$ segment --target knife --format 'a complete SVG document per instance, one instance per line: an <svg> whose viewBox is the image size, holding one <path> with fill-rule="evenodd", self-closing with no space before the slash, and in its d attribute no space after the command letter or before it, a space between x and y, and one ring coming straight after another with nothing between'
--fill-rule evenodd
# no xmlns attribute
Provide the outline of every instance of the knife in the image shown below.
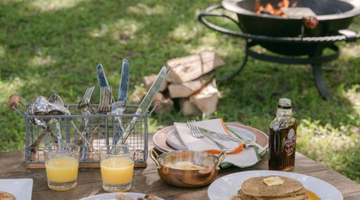
<svg viewBox="0 0 360 200"><path fill-rule="evenodd" d="M125 103L120 106L125 107L126 107L126 102L129 85L130 71L130 67L129 62L125 59L124 58L122 65L121 77L120 82L118 98L118 102L123 102Z"/></svg>
<svg viewBox="0 0 360 200"><path fill-rule="evenodd" d="M229 135L213 131L200 127L198 127L201 131L212 135L216 135L215 136L220 138L221 139L226 138L230 140L232 140L236 142L246 142L250 141L249 139L245 139L229 130L231 133L231 135Z"/></svg>
<svg viewBox="0 0 360 200"><path fill-rule="evenodd" d="M241 142L243 143L245 148L253 146L252 147L258 148L257 149L261 155L265 149L259 145L255 142L249 139L246 139L242 137L236 133L232 132L234 131L228 130L230 131L232 135L231 136L221 133L216 132L200 127L198 127L203 133L207 133L211 135L215 135L217 137L221 139L230 140L236 142Z"/></svg>
<svg viewBox="0 0 360 200"><path fill-rule="evenodd" d="M119 89L118 97L118 101L112 104L112 114L121 115L125 111L126 107L126 102L129 85L130 71L130 67L129 63L125 58L122 63L121 75ZM121 119L122 118L118 116L114 118L116 127L115 128L115 133L113 137L113 144L116 144L123 135L124 129Z"/></svg>
<svg viewBox="0 0 360 200"><path fill-rule="evenodd" d="M146 113L150 106L154 98L158 92L161 86L165 80L167 74L167 70L165 66L163 66L152 85L140 104L135 113L135 115L144 114ZM126 129L124 132L123 137L121 141L118 141L118 143L124 144L126 141L131 132L139 118L138 116L134 116L131 120L127 125Z"/></svg>
<svg viewBox="0 0 360 200"><path fill-rule="evenodd" d="M98 64L97 69L97 76L100 87L108 87L110 90L109 84L107 79L102 65L100 64ZM114 98L112 96L112 102L114 102Z"/></svg>

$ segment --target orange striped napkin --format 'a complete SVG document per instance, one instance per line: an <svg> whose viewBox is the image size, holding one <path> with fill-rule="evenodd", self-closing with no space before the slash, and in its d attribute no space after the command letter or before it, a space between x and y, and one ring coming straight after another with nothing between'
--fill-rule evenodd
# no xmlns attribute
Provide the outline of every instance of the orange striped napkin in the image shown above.
<svg viewBox="0 0 360 200"><path fill-rule="evenodd" d="M216 137L211 137L218 142L224 145L230 149L230 151L220 166L227 167L233 165L240 167L248 167L253 165L257 163L261 159L256 149L251 147L244 149L242 143L238 143L236 142L223 140ZM218 146L212 141L206 137L202 138L196 138L191 135L191 131L189 127L187 127L186 123L179 123L175 122L174 125L178 134L183 142L189 150L199 151L203 151L217 154L221 152L220 146ZM199 127L218 133L232 135L226 127L222 119L210 119L212 120L199 121L194 123Z"/></svg>

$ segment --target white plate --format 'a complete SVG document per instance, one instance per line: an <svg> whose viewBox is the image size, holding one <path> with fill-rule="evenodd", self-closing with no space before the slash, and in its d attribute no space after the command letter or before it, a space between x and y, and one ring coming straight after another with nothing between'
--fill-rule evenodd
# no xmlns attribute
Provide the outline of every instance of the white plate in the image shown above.
<svg viewBox="0 0 360 200"><path fill-rule="evenodd" d="M211 184L208 189L208 197L212 200L220 200L229 199L236 195L241 186L244 181L250 178L260 176L266 176L275 175L287 177L299 180L303 184L305 188L313 192L318 195L321 200L343 200L343 196L338 189L326 182L316 178L302 174L286 172L276 171L260 170L258 171L249 171L236 173L225 176L218 179Z"/></svg>
<svg viewBox="0 0 360 200"><path fill-rule="evenodd" d="M188 149L182 141L179 136L175 129L172 129L167 135L166 142L173 148L179 150L186 150ZM256 140L256 136L251 132L245 129L238 127L230 125L227 125L227 129L228 128L234 133L245 139L247 139L255 142Z"/></svg>
<svg viewBox="0 0 360 200"><path fill-rule="evenodd" d="M158 151L162 153L166 153L168 152L160 148L155 146L154 148ZM175 150L175 149L174 148L174 150Z"/></svg>
<svg viewBox="0 0 360 200"><path fill-rule="evenodd" d="M115 198L116 194L120 194L121 193L108 193L104 194L101 194L85 198L81 199L84 200L115 200ZM122 193L122 194L126 194L127 196L132 198L136 200L138 198L144 197L147 194L137 193ZM158 197L157 196L158 200L164 200L164 199Z"/></svg>
<svg viewBox="0 0 360 200"><path fill-rule="evenodd" d="M168 143L166 141L167 134L172 130L174 130L174 126L169 126L155 133L152 139L153 139L154 146L158 149L163 152L170 152L175 150L177 150L168 145Z"/></svg>
<svg viewBox="0 0 360 200"><path fill-rule="evenodd" d="M25 200L31 200L32 195L33 181L32 179L0 179L0 191L2 191L10 193L15 196L16 199Z"/></svg>
<svg viewBox="0 0 360 200"><path fill-rule="evenodd" d="M174 129L175 130L171 130L167 135L166 142L173 148L179 150L186 150L188 149L184 143L182 141L176 130Z"/></svg>
<svg viewBox="0 0 360 200"><path fill-rule="evenodd" d="M247 130L240 127L233 126L231 125L227 125L227 129L228 128L235 134L241 137L246 140L250 140L256 142L256 136L251 132Z"/></svg>

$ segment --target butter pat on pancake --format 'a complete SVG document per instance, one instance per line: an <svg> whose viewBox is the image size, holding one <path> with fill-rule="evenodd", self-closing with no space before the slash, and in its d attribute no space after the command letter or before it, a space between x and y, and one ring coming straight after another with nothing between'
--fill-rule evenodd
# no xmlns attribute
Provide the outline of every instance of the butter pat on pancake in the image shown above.
<svg viewBox="0 0 360 200"><path fill-rule="evenodd" d="M284 181L284 180L277 176L276 177L270 176L272 177L268 177L263 179L264 183L268 185L269 186L283 185Z"/></svg>

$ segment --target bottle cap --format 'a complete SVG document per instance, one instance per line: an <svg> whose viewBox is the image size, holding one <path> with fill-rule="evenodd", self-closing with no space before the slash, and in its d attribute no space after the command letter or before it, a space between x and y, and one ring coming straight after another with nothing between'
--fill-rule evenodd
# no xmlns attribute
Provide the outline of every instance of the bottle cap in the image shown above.
<svg viewBox="0 0 360 200"><path fill-rule="evenodd" d="M278 104L278 108L289 109L293 108L292 107L291 100L287 98L280 98Z"/></svg>

